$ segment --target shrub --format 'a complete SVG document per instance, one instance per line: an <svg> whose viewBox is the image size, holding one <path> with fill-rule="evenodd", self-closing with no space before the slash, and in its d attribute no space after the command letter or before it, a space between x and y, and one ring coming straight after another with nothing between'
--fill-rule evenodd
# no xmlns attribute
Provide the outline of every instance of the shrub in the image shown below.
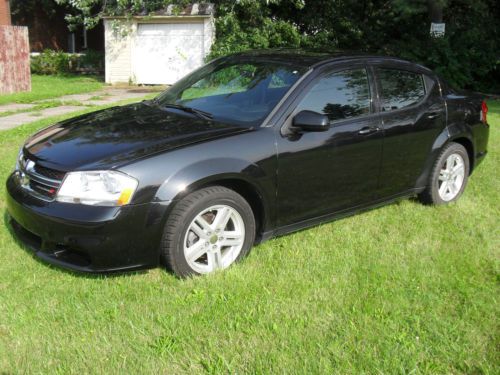
<svg viewBox="0 0 500 375"><path fill-rule="evenodd" d="M84 54L73 54L46 49L38 55L31 56L31 71L33 74L54 75L62 75L70 73L77 73L81 72L92 73L99 73L103 70L104 62L104 53L96 51L89 50Z"/></svg>
<svg viewBox="0 0 500 375"><path fill-rule="evenodd" d="M59 51L50 50L46 49L40 54L36 56L31 56L31 69L32 73L37 74L47 74L51 75L58 74L66 74L70 72L74 58L70 55L66 53Z"/></svg>
<svg viewBox="0 0 500 375"><path fill-rule="evenodd" d="M104 69L104 52L97 51L93 50L88 50L83 54L79 55L78 59L77 70L89 71L98 73Z"/></svg>

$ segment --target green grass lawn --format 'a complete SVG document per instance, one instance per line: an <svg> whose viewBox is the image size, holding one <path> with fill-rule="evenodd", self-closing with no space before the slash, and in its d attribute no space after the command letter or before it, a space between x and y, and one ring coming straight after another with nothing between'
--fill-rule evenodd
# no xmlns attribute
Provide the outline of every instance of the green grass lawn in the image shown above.
<svg viewBox="0 0 500 375"><path fill-rule="evenodd" d="M473 174L465 193L458 203L440 207L429 207L409 200L273 240L256 247L245 261L229 270L205 277L180 280L160 269L111 277L98 277L77 275L39 262L13 238L2 215L3 224L0 228L0 373L74 373L117 374L238 373L441 374L500 374L499 346L499 287L500 263L499 202L500 103L489 103L491 131L488 156ZM0 134L0 180L4 182L12 169L19 146L28 134L52 122L44 120ZM0 187L0 212L5 210L3 182Z"/></svg>
<svg viewBox="0 0 500 375"><path fill-rule="evenodd" d="M31 103L38 100L49 99L59 97L65 95L85 93L101 89L105 85L101 78L90 76L62 76L40 75L32 75L32 91L4 95L0 95L0 104L15 103Z"/></svg>

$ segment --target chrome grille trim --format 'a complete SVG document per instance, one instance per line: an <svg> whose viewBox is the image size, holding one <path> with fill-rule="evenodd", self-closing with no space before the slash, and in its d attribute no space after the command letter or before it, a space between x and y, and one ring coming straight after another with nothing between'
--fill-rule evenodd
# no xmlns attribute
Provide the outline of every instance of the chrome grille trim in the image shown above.
<svg viewBox="0 0 500 375"><path fill-rule="evenodd" d="M39 193L31 188L29 185L30 184L26 185L21 184L21 187L26 191L32 196L40 200L47 202L52 202L55 200L55 196L52 198L45 195Z"/></svg>
<svg viewBox="0 0 500 375"><path fill-rule="evenodd" d="M32 179L41 184L44 184L50 186L50 187L59 188L62 182L63 181L52 179L37 173L35 170L35 165L34 163L30 165L29 166L29 162L26 166L25 173Z"/></svg>
<svg viewBox="0 0 500 375"><path fill-rule="evenodd" d="M20 160L19 167L18 176L21 187L31 195L43 201L50 202L54 201L57 194L57 192L62 184L63 179L58 180L42 175L36 171L36 164L34 161L30 160L23 156ZM46 195L35 190L36 188L47 193ZM55 191L52 196L50 192L53 188ZM31 186L35 183L34 187ZM58 170L53 172L59 172ZM64 172L60 173L64 175Z"/></svg>

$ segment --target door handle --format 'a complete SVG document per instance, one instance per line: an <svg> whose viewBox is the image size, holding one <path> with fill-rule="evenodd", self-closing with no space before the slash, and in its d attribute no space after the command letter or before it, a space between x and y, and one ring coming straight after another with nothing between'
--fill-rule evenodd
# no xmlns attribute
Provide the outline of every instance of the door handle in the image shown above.
<svg viewBox="0 0 500 375"><path fill-rule="evenodd" d="M441 112L431 112L433 113L429 113L427 116L428 119L434 119L440 116L441 114Z"/></svg>
<svg viewBox="0 0 500 375"><path fill-rule="evenodd" d="M375 126L373 127L365 127L358 131L358 134L361 135L365 135L377 132L381 129L380 128Z"/></svg>

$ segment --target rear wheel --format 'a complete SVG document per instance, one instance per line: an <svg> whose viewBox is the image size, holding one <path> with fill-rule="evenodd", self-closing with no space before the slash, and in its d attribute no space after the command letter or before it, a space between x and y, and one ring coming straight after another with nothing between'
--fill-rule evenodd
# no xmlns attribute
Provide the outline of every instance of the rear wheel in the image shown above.
<svg viewBox="0 0 500 375"><path fill-rule="evenodd" d="M250 250L255 238L255 221L252 210L244 198L232 190L218 186L213 186L193 192L177 203L168 219L164 233L161 246L162 257L167 268L180 277L185 277L190 275L211 273L217 270L226 268L235 262L241 260Z"/></svg>
<svg viewBox="0 0 500 375"><path fill-rule="evenodd" d="M435 163L429 179L428 185L424 191L420 194L419 198L423 203L439 205L455 201L462 195L468 181L469 169L469 160L467 151L462 145L455 143L450 143L442 150Z"/></svg>

